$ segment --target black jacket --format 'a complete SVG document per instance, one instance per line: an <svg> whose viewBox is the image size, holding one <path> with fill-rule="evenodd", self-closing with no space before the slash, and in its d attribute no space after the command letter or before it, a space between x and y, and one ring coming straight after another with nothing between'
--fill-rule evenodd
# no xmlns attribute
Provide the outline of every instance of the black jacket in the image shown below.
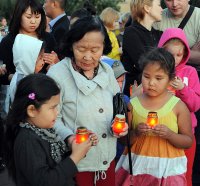
<svg viewBox="0 0 200 186"><path fill-rule="evenodd" d="M68 18L66 14L65 16L64 16L57 21L53 26L51 30L51 32L53 35L58 45L59 45L60 42L65 33L67 33L69 29L69 25L70 23Z"/></svg>
<svg viewBox="0 0 200 186"><path fill-rule="evenodd" d="M136 21L133 21L130 26L126 27L125 30L123 38L123 43L122 48L123 52L122 61L125 68L128 71L126 85L128 89L129 85L134 83L134 80L137 80L139 84L140 82L140 72L141 74L140 66L138 62L140 56L146 52L153 47L156 47L162 33L161 31L158 31L152 28L152 30L150 31ZM129 90L127 93L129 96Z"/></svg>
<svg viewBox="0 0 200 186"><path fill-rule="evenodd" d="M66 157L61 161L57 164L51 157L50 151L51 151L49 142L43 139L33 131L29 129L25 128L21 128L16 138L14 146L14 154L16 170L16 174L17 186L75 186L73 178L78 171L76 166L72 160L68 157Z"/></svg>

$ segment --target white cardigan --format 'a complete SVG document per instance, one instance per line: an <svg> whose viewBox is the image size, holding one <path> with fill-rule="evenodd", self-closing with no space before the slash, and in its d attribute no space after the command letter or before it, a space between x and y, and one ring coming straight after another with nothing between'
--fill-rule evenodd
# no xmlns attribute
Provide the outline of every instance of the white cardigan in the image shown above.
<svg viewBox="0 0 200 186"><path fill-rule="evenodd" d="M59 135L64 139L69 135L76 132L77 127L84 126L98 135L99 141L98 145L91 148L86 157L79 162L78 167L79 171L92 171L107 170L111 162L114 158L116 154L116 138L110 134L110 130L113 114L113 97L116 93L120 91L118 84L114 76L113 71L109 65L100 62L99 66L98 73L92 80L88 80L82 75L78 72L73 69L70 58L66 58L62 60L62 61L51 67L47 74L55 80L58 84L61 89L60 113L56 122L55 128Z"/></svg>

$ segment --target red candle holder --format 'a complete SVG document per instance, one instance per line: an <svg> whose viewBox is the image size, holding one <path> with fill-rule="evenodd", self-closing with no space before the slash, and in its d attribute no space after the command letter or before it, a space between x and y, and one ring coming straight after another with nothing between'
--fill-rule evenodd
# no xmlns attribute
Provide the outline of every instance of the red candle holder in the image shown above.
<svg viewBox="0 0 200 186"><path fill-rule="evenodd" d="M113 122L112 128L113 132L118 134L122 132L123 132L123 130L125 127L125 116L120 114L119 114L115 116L114 123Z"/></svg>
<svg viewBox="0 0 200 186"><path fill-rule="evenodd" d="M168 86L167 91L168 89L168 92L172 93L174 96L176 94L176 90L171 86Z"/></svg>
<svg viewBox="0 0 200 186"><path fill-rule="evenodd" d="M157 112L149 112L147 118L147 124L151 127L153 127L158 124L158 119Z"/></svg>
<svg viewBox="0 0 200 186"><path fill-rule="evenodd" d="M130 97L132 97L133 93L133 85L130 85L129 89L130 93Z"/></svg>
<svg viewBox="0 0 200 186"><path fill-rule="evenodd" d="M89 136L89 133L86 127L78 127L76 133L76 143L80 144L81 143L87 140L88 140Z"/></svg>

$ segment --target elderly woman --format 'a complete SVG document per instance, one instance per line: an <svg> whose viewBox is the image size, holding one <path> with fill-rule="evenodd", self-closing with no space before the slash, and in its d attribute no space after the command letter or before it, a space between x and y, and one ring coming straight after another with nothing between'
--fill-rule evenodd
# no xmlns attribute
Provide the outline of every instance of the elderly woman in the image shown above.
<svg viewBox="0 0 200 186"><path fill-rule="evenodd" d="M57 119L55 127L57 131L65 141L70 143L74 137L77 127L83 126L97 134L99 141L97 145L93 147L87 155L78 165L79 172L76 176L76 184L79 186L93 186L94 184L105 186L115 185L115 165L114 158L116 154L116 135L111 131L111 127L113 118L113 96L120 91L112 69L106 64L100 61L100 57L104 54L105 55L111 51L111 45L104 26L98 18L90 16L79 19L74 23L64 39L61 52L66 56L61 62L51 67L48 73L59 85L61 89L60 114ZM127 124L123 132L118 135L123 137L127 132Z"/></svg>

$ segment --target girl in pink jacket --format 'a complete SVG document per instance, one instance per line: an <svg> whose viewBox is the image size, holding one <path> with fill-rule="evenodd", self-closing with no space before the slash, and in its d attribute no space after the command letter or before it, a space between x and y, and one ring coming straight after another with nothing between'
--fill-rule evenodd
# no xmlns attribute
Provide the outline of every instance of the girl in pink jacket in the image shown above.
<svg viewBox="0 0 200 186"><path fill-rule="evenodd" d="M172 53L175 59L176 72L176 76L174 80L171 82L171 86L174 90L176 96L180 98L183 102L185 102L187 106L191 113L192 125L193 132L194 134L194 130L197 125L197 120L194 113L200 109L200 85L198 76L197 72L195 68L185 64L187 63L190 56L190 50L187 39L183 30L178 28L169 28L164 31L161 37L159 42L158 47L162 47ZM196 147L196 141L194 136L194 139L192 147L186 150L184 150L188 160L187 167L187 174L186 172L187 184L188 186L192 186L192 170L194 159Z"/></svg>

